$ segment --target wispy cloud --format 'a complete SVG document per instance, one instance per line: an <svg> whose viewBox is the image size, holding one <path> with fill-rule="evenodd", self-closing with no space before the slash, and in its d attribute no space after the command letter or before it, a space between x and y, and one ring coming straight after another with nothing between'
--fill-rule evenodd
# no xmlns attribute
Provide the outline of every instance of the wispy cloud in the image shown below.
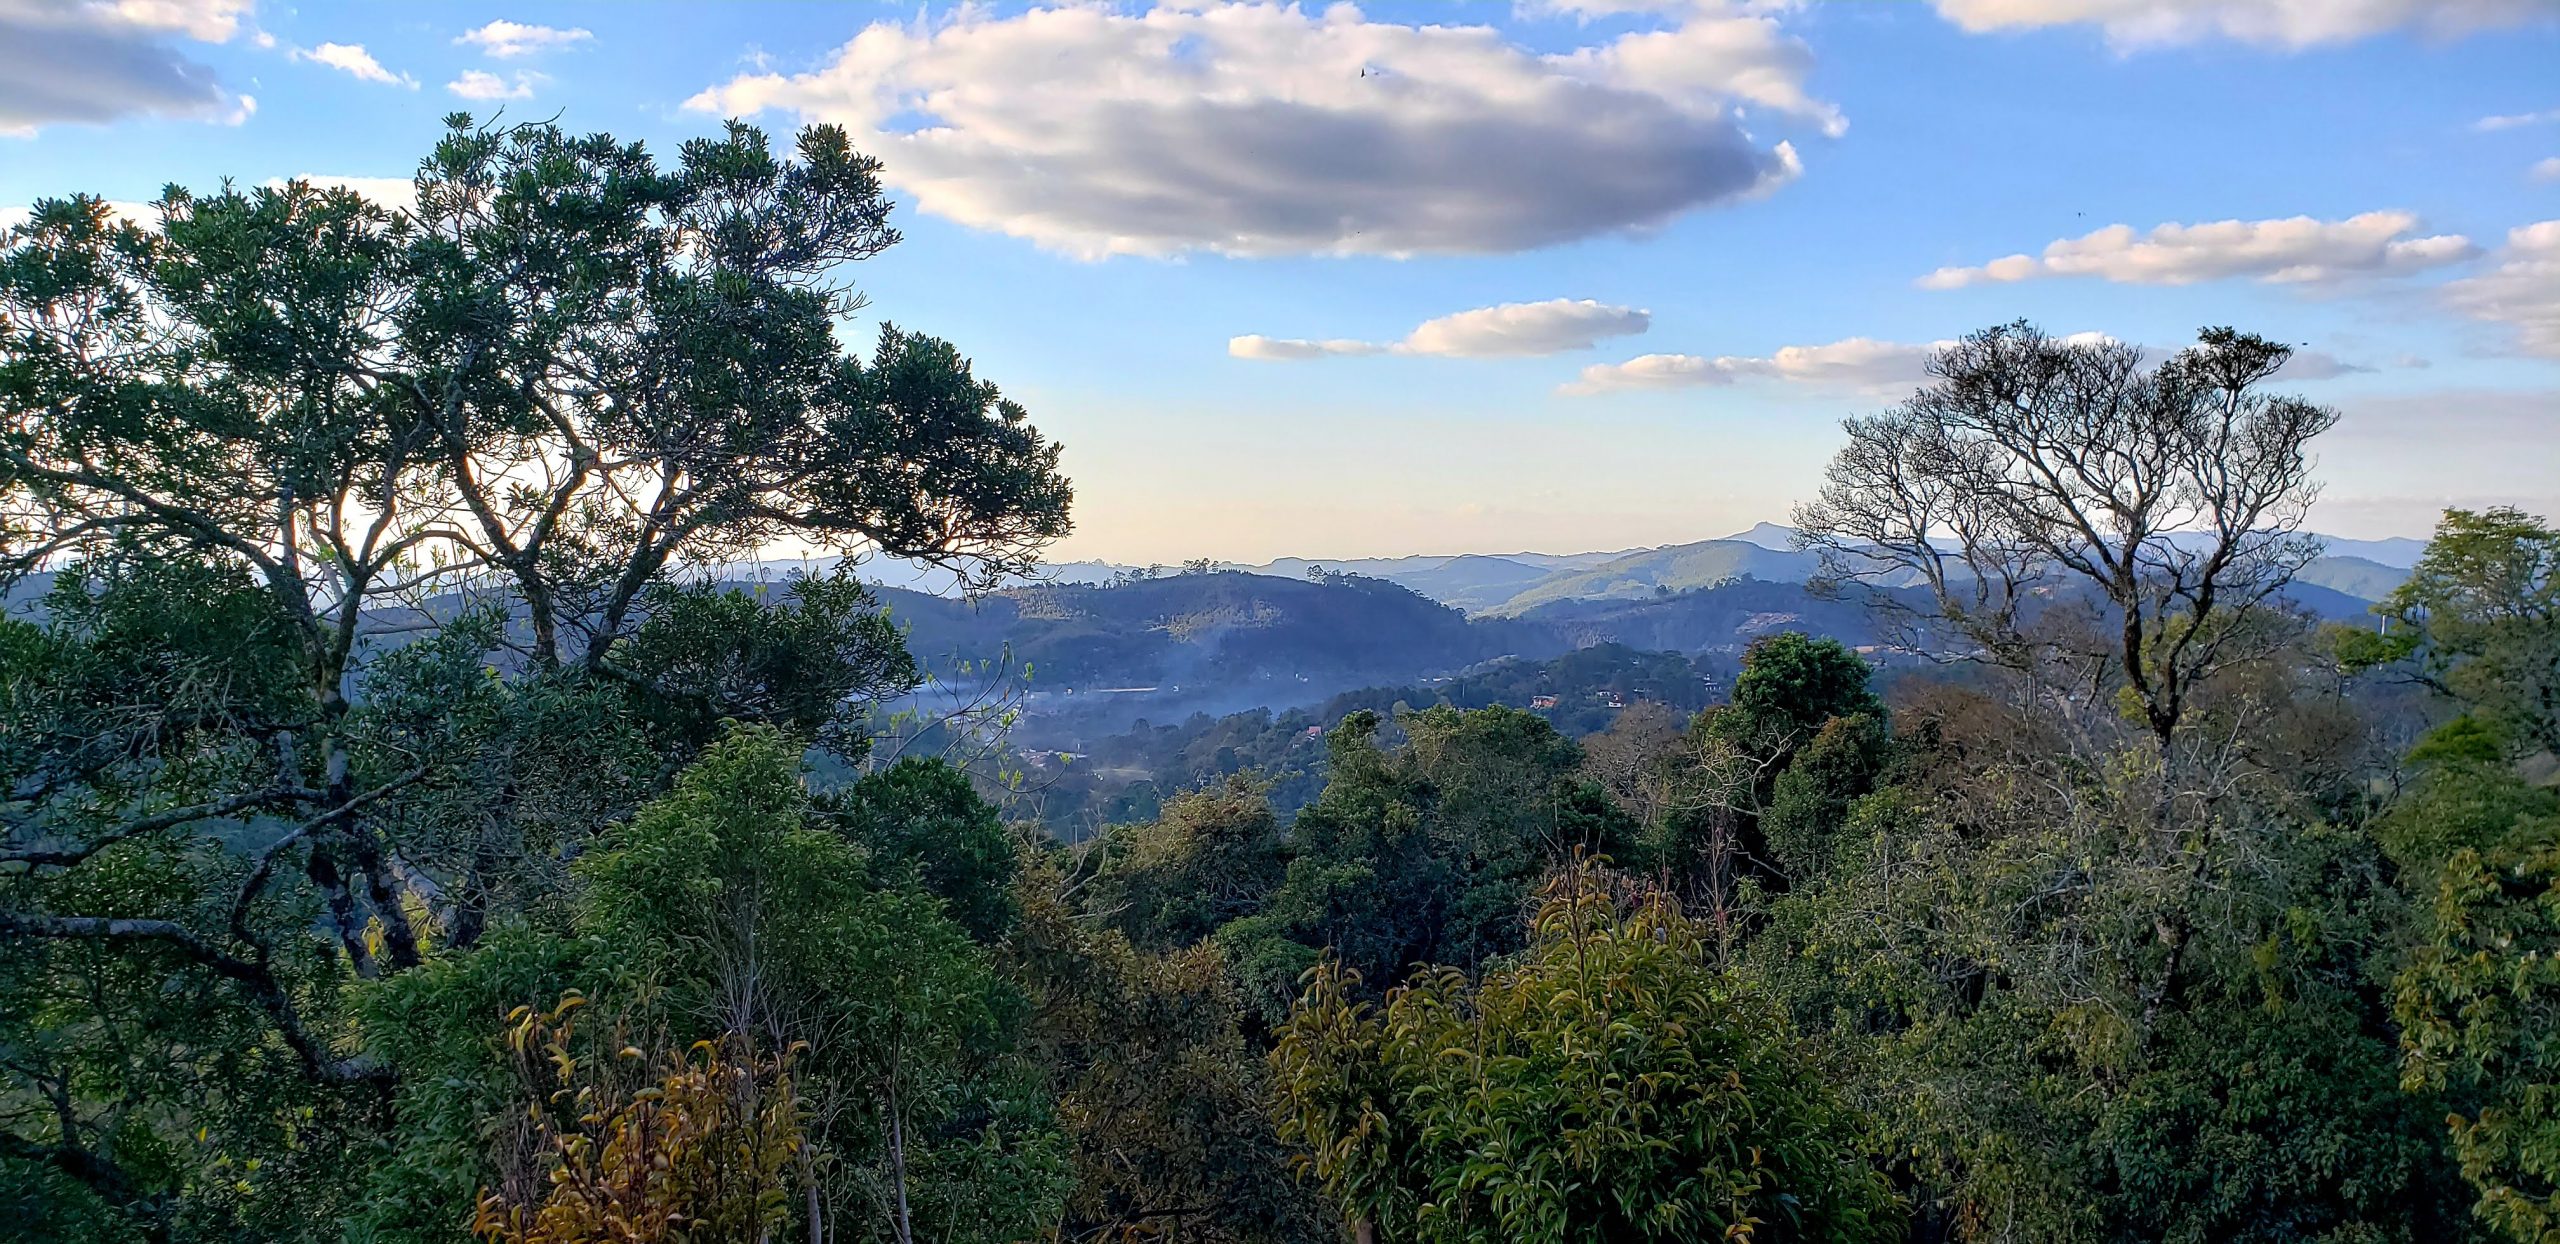
<svg viewBox="0 0 2560 1244"><path fill-rule="evenodd" d="M348 74L361 80L416 90L419 84L414 77L404 73L393 73L380 64L363 45L325 42L311 48L293 50L291 59L319 64Z"/></svg>
<svg viewBox="0 0 2560 1244"><path fill-rule="evenodd" d="M503 101L529 99L534 93L535 86L546 80L539 74L519 72L508 78L483 70L466 70L454 80L446 84L446 89L457 97L477 101Z"/></svg>
<svg viewBox="0 0 2560 1244"><path fill-rule="evenodd" d="M1938 13L1961 28L1976 33L2081 25L2100 29L2111 46L2128 51L2189 44L2216 39L2291 50L2350 42L2402 29L2443 37L2550 21L2554 10L2542 0L2204 0L1934 0Z"/></svg>
<svg viewBox="0 0 2560 1244"><path fill-rule="evenodd" d="M1559 387L1558 392L1569 395L1590 395L1627 390L1656 390L1729 385L1756 379L1851 388L1870 388L1915 383L1924 378L1928 357L1952 342L1910 344L1851 337L1828 344L1784 347L1766 356L1706 356L1664 353L1642 355L1619 363L1587 366L1576 380Z"/></svg>
<svg viewBox="0 0 2560 1244"><path fill-rule="evenodd" d="M476 47L492 58L506 59L530 55L592 40L592 32L584 28L560 28L502 20L493 21L456 37L454 44Z"/></svg>
<svg viewBox="0 0 2560 1244"><path fill-rule="evenodd" d="M2513 114L2485 116L2474 122L2472 129L2483 132L2494 132L2543 124L2560 122L2560 107L2541 111Z"/></svg>
<svg viewBox="0 0 2560 1244"><path fill-rule="evenodd" d="M2358 276L2402 274L2473 258L2478 249L2460 234L2419 236L2420 219L2407 212L2381 211L2329 222L2306 216L2258 221L2229 220L2194 224L2166 223L2142 233L2123 223L2048 244L2040 255L2015 254L1976 266L1941 268L1918 281L1923 288L1942 289L2052 277L2089 276L2116 283L2175 285L2238 277L2273 283L2322 283Z"/></svg>
<svg viewBox="0 0 2560 1244"><path fill-rule="evenodd" d="M1388 342L1291 339L1252 335L1231 338L1228 352L1238 358L1277 360L1388 353L1453 357L1537 356L1591 348L1603 339L1643 333L1651 323L1648 311L1587 300L1554 299L1537 302L1500 304L1426 320L1400 341Z"/></svg>

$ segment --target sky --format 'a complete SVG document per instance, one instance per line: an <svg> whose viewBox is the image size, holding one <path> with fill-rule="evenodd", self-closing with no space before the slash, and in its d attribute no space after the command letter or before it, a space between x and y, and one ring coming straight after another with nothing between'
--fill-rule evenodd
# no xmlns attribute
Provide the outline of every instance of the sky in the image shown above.
<svg viewBox="0 0 2560 1244"><path fill-rule="evenodd" d="M735 116L779 132L830 121L883 161L905 242L849 273L870 301L844 335L863 342L882 320L952 340L1065 448L1078 528L1054 555L1130 562L1633 548L1722 536L1774 519L1814 491L1846 416L1882 409L1917 385L1930 344L2013 319L2170 350L2226 323L2298 346L2278 385L2343 412L2316 448L2325 488L2312 525L2344 537L2423 536L2445 506L2560 506L2560 0L1541 0L1392 4L457 3L283 5L272 0L0 0L0 214L73 191L141 205L162 189L309 177L395 201L452 110L610 133L663 153Z"/></svg>

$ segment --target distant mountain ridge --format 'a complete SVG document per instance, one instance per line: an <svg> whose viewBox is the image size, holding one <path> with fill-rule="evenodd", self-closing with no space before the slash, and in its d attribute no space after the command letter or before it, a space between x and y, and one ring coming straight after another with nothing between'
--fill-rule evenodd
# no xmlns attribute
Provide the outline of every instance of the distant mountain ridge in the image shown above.
<svg viewBox="0 0 2560 1244"><path fill-rule="evenodd" d="M1316 569L1386 580L1474 617L1516 617L1552 603L1575 600L1637 600L1748 579L1779 583L1802 584L1818 571L1818 557L1795 549L1795 529L1766 521L1731 536L1648 548L1570 553L1461 553L1337 559L1285 557L1258 564L1217 563L1218 570L1300 581ZM2426 546L2422 539L2356 540L2322 535L2325 552L2297 576L2301 583L2369 603L2379 600L2406 578ZM1173 575L1178 567L1125 565L1095 559L1044 565L1035 576L1007 581L1006 589L1100 584L1150 574ZM885 558L856 562L855 576L886 588L936 595L954 595L959 584L948 572ZM770 581L831 569L837 558L768 559L719 568L718 577Z"/></svg>

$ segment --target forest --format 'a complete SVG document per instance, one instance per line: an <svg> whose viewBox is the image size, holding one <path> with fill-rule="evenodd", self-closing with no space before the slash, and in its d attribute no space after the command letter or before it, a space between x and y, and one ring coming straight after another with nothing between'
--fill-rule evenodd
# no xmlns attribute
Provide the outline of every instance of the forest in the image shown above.
<svg viewBox="0 0 2560 1244"><path fill-rule="evenodd" d="M1863 638L1770 628L1730 664L1590 637L1525 657L1449 616L1418 637L1339 622L1340 677L1423 638L1510 661L1301 709L1113 730L1078 759L1146 779L1047 818L1005 709L912 726L932 666L851 565L748 592L713 572L781 546L908 559L980 590L1035 574L1073 512L1059 448L953 344L888 325L856 349L837 333L862 296L845 274L899 242L877 163L828 126L776 141L735 122L668 158L609 136L454 117L400 209L306 182L166 193L147 223L75 194L0 232L0 564L21 590L0 628L0 1237L39 1244L214 1241L1386 1244L1475 1242L2560 1242L2560 528L2518 509L2447 510L2414 570L2361 616L2317 616L2288 588L2323 552L2304 526L2333 409L2276 390L2287 346L2224 327L2169 355L2002 323L1943 347L1907 398L1846 420L1819 493L1792 516L1825 609L1857 610ZM1069 630L1057 664L1117 640Z"/></svg>

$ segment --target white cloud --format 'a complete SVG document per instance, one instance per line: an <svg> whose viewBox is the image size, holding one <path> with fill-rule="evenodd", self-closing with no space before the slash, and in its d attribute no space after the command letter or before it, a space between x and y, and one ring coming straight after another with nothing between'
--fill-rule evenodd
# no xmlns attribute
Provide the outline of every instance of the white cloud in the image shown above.
<svg viewBox="0 0 2560 1244"><path fill-rule="evenodd" d="M2305 382L2324 380L2354 374L2370 373L2376 369L2367 365L2349 362L2326 352L2308 349L2297 349L2278 370L2276 377L2282 381ZM2424 360L2418 360L2415 366L2424 366Z"/></svg>
<svg viewBox="0 0 2560 1244"><path fill-rule="evenodd" d="M2507 325L2514 330L2517 348L2524 354L2560 360L2560 218L2514 228L2506 236L2505 245L2491 256L2494 266L2480 274L2448 283L2442 293L2449 306L2476 319Z"/></svg>
<svg viewBox="0 0 2560 1244"><path fill-rule="evenodd" d="M2186 44L2217 38L2286 49L2347 42L2405 28L2440 38L2549 20L2556 10L2550 0L1934 0L1940 15L1970 33L2091 24L2101 29L2112 46L2126 50Z"/></svg>
<svg viewBox="0 0 2560 1244"><path fill-rule="evenodd" d="M415 179L408 177L369 176L349 176L303 173L293 178L318 187L344 188L355 192L377 205L397 211L414 208L416 201ZM285 179L269 179L266 185L272 188L282 188Z"/></svg>
<svg viewBox="0 0 2560 1244"><path fill-rule="evenodd" d="M1280 338L1252 334L1230 338L1228 351L1235 358L1270 361L1299 360L1331 356L1350 356L1383 353L1387 348L1376 343L1352 339L1315 340Z"/></svg>
<svg viewBox="0 0 2560 1244"><path fill-rule="evenodd" d="M2560 122L2560 108L2518 114L2494 115L2481 118L2472 125L2474 129L2481 132L2493 132L2548 123Z"/></svg>
<svg viewBox="0 0 2560 1244"><path fill-rule="evenodd" d="M1933 356L1956 343L1947 339L1918 345L1854 337L1823 345L1782 347L1768 356L1701 356L1682 354L1649 354L1615 364L1592 365L1556 391L1569 395L1588 395L1634 389L1656 390L1731 385L1755 379L1882 394L1928 383L1927 365ZM2297 349L2278 374L2284 379L2304 383L2374 370L2317 350ZM2065 334L2059 340L2072 345L2114 344L2117 338L2094 331ZM2403 361L2402 366L2425 366L2423 361ZM2166 355L2169 350L2148 350L2150 356Z"/></svg>
<svg viewBox="0 0 2560 1244"><path fill-rule="evenodd" d="M361 80L416 89L418 84L415 78L405 74L395 74L387 70L361 45L324 42L311 49L296 49L291 54L291 59L316 63L342 71Z"/></svg>
<svg viewBox="0 0 2560 1244"><path fill-rule="evenodd" d="M47 0L0 0L0 135L28 136L47 126L66 123L103 124L141 115L239 124L254 110L254 101L227 89L212 70L171 45L174 38L207 43L227 42L240 31L252 8L248 0L93 0L89 3L54 3Z"/></svg>
<svg viewBox="0 0 2560 1244"><path fill-rule="evenodd" d="M1530 18L1565 17L1586 22L1599 19L1633 15L1658 16L1675 13L1694 7L1707 7L1699 0L1515 0L1513 7L1517 15Z"/></svg>
<svg viewBox="0 0 2560 1244"><path fill-rule="evenodd" d="M458 45L475 46L493 58L505 59L538 53L591 39L592 32L584 28L558 28L499 19L458 36L453 42Z"/></svg>
<svg viewBox="0 0 2560 1244"><path fill-rule="evenodd" d="M1382 343L1340 339L1319 341L1249 335L1230 339L1229 354L1241 358L1274 360L1387 353L1452 357L1536 356L1591 348L1605 338L1643 333L1649 325L1648 311L1587 300L1554 299L1537 302L1504 304L1460 312L1427 320L1398 342Z"/></svg>
<svg viewBox="0 0 2560 1244"><path fill-rule="evenodd" d="M1737 373L1719 365L1721 360L1686 354L1654 353L1634 357L1618 364L1594 364L1583 369L1578 380L1558 387L1559 394L1588 395L1630 389L1670 389L1734 383Z"/></svg>
<svg viewBox="0 0 2560 1244"><path fill-rule="evenodd" d="M531 98L536 84L545 80L541 75L525 72L514 73L511 81L491 72L474 69L465 71L456 79L446 84L446 89L457 97L478 101L522 100Z"/></svg>
<svg viewBox="0 0 2560 1244"><path fill-rule="evenodd" d="M2544 158L2532 165L2528 171L2529 177L2537 181L2560 181L2560 156Z"/></svg>
<svg viewBox="0 0 2560 1244"><path fill-rule="evenodd" d="M1552 56L1522 48L1491 27L1371 22L1355 8L1169 0L1143 9L1050 6L1003 18L971 5L936 23L870 25L811 74L747 73L692 97L688 108L743 116L774 109L847 125L921 210L1082 257L1210 251L1232 255L1498 253L1653 227L1694 209L1769 191L1799 174L1794 147L1755 140L1734 115L1749 106L1836 129L1837 111L1804 93L1805 51L1766 17L1719 12Z"/></svg>
<svg viewBox="0 0 2560 1244"><path fill-rule="evenodd" d="M1825 345L1783 347L1766 357L1647 354L1620 363L1586 366L1577 380L1559 387L1559 394L1588 395L1632 389L1670 389L1727 385L1757 379L1854 389L1881 389L1916 384L1925 379L1925 365L1934 352L1953 343L1907 344L1854 337Z"/></svg>
<svg viewBox="0 0 2560 1244"><path fill-rule="evenodd" d="M2305 216L2273 220L2162 224L2142 235L2123 223L2048 244L2040 257L2016 254L1973 267L1942 268L1920 279L1923 288L1943 289L2057 276L2091 276L2117 283L2179 285L2218 279L2249 278L2272 283L2320 283L2362 275L2394 275L2466 260L2478 250L2461 235L2415 236L2419 218L2404 212L2371 212L2334 222Z"/></svg>
<svg viewBox="0 0 2560 1244"><path fill-rule="evenodd" d="M143 29L179 33L201 42L222 43L233 38L254 8L254 0L112 0L105 4L88 6L112 14L117 21Z"/></svg>

